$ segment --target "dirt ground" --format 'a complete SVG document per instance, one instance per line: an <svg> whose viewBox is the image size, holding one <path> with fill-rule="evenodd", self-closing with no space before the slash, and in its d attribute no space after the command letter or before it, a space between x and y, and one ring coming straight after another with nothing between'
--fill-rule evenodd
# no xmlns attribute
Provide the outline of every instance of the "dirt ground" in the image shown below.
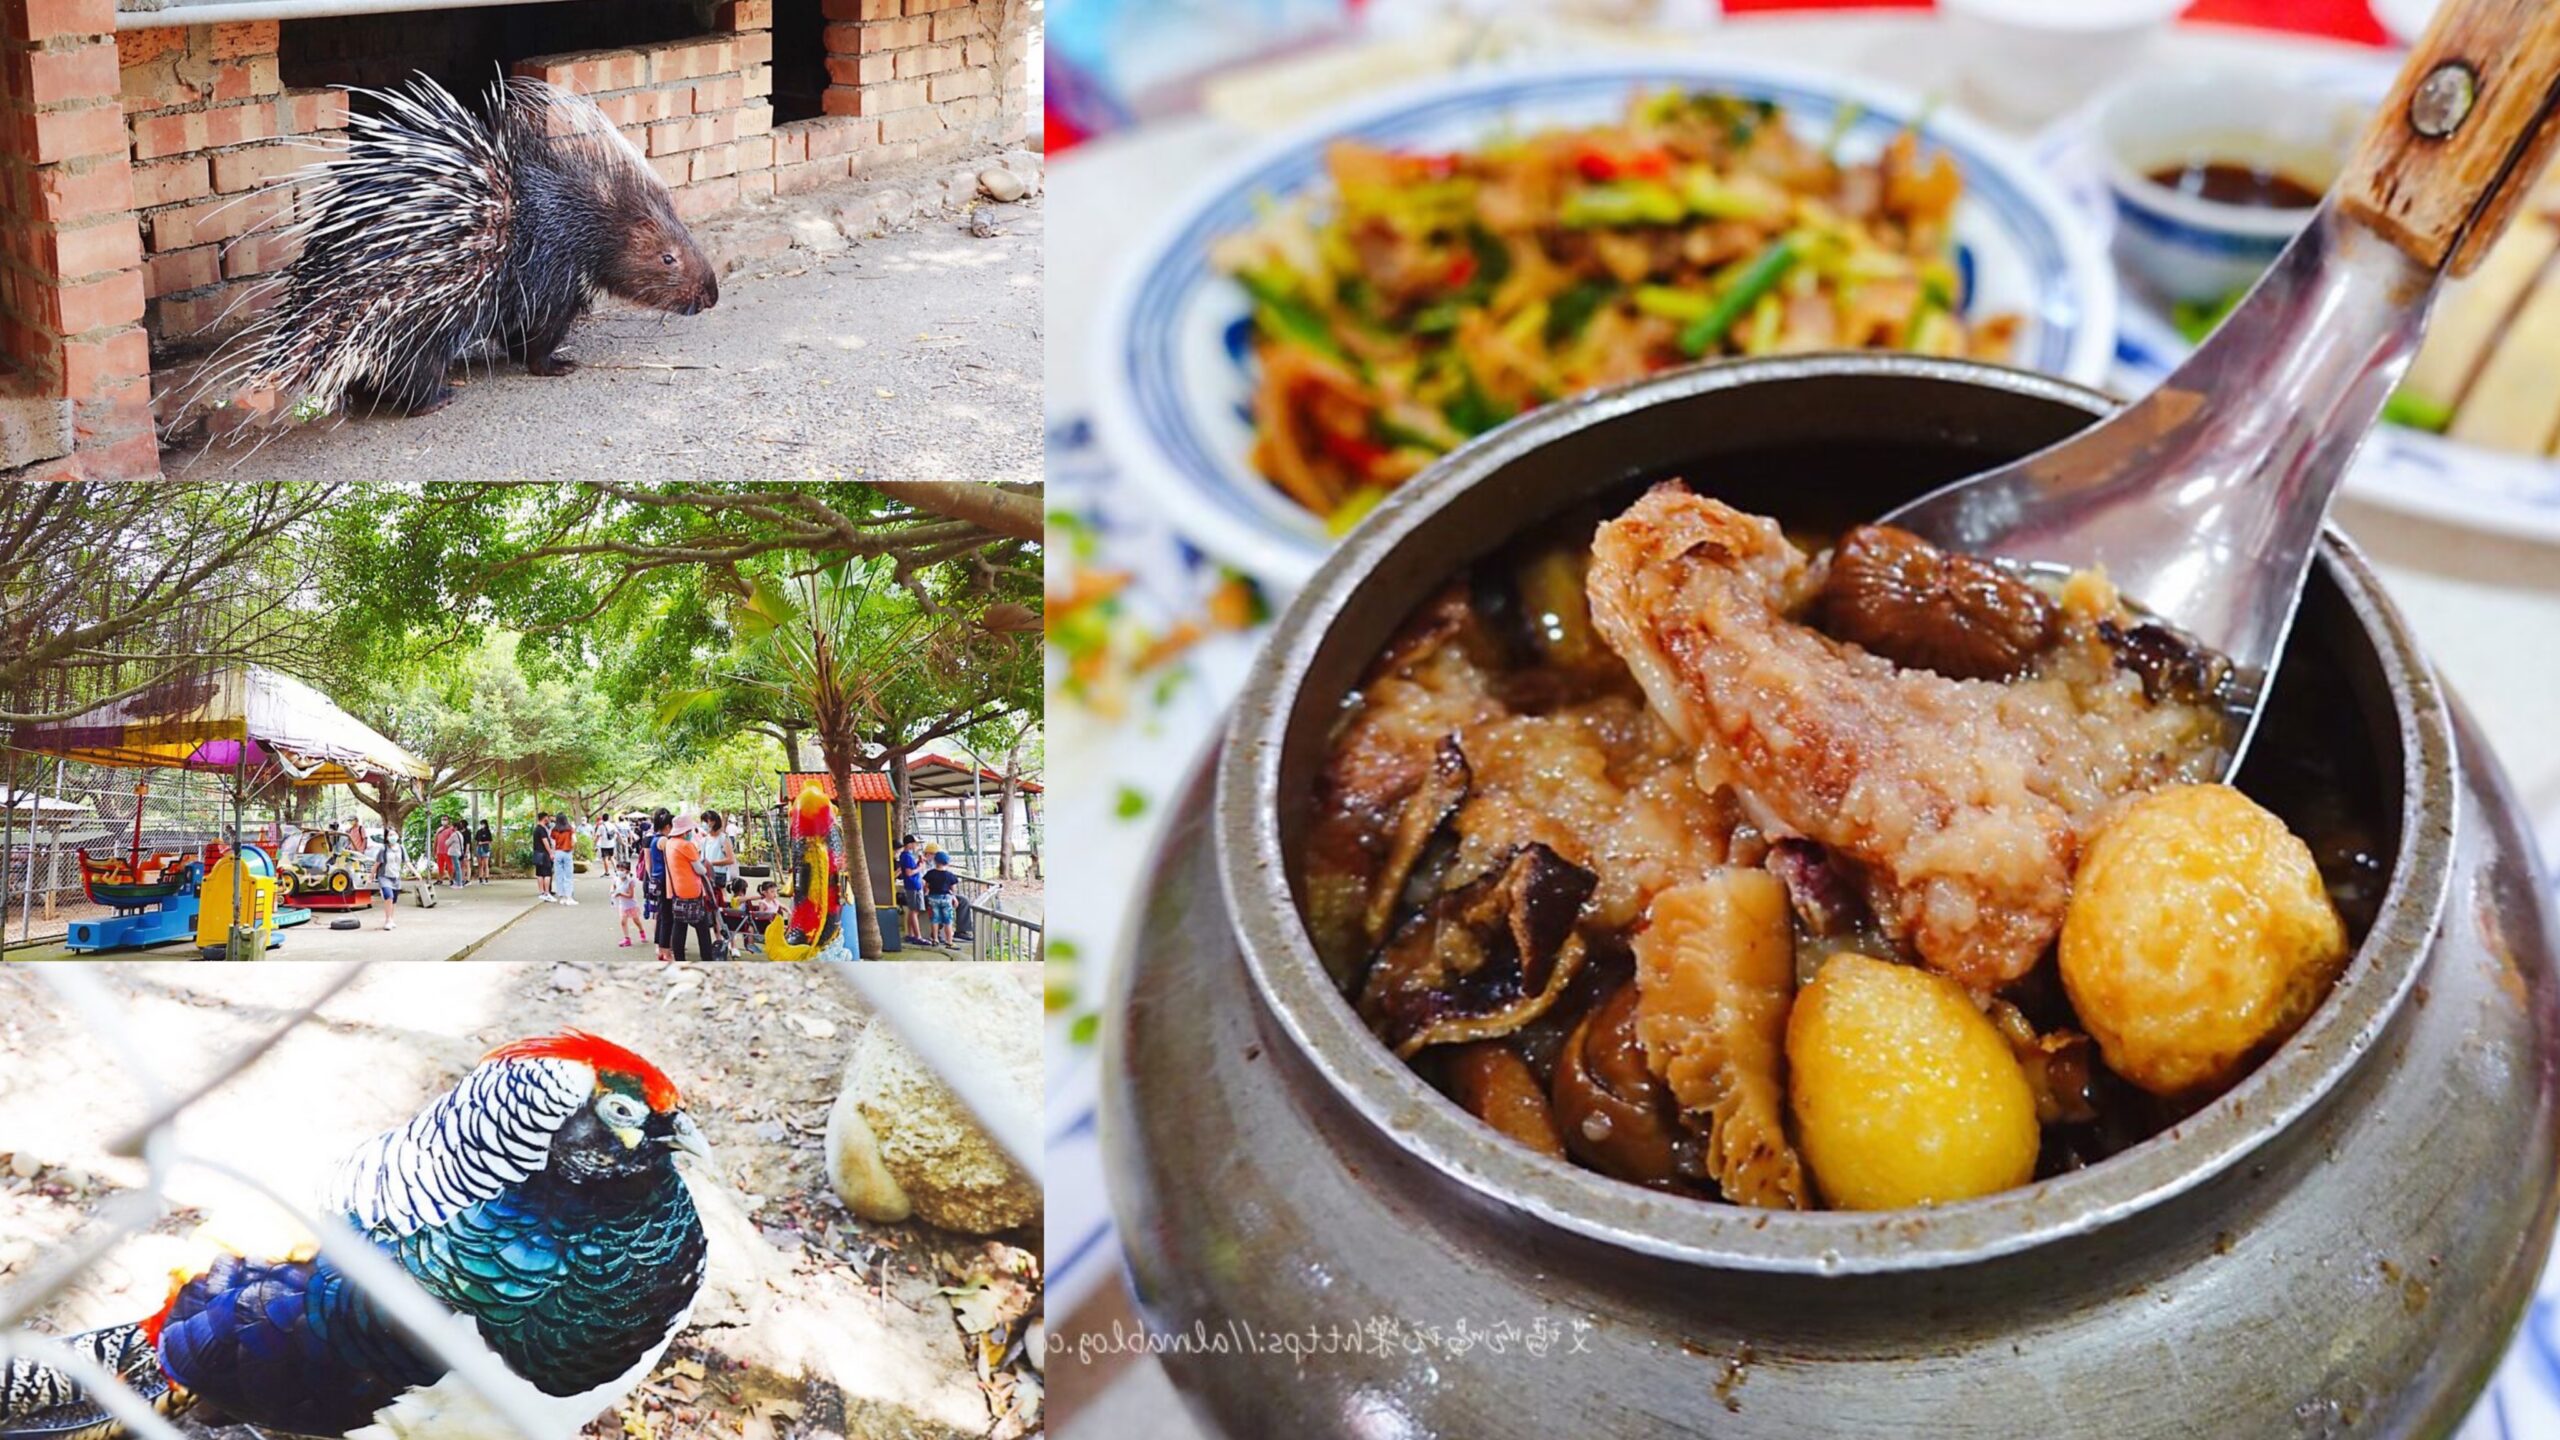
<svg viewBox="0 0 2560 1440"><path fill-rule="evenodd" d="M532 377L517 363L475 373L446 408L424 417L371 416L321 422L247 442L163 455L169 475L239 479L371 480L418 475L449 479L896 479L1038 481L1042 470L1042 216L1038 199L986 208L1001 233L981 239L945 216L820 257L799 249L725 279L717 306L689 319L606 304L571 330L566 352L581 368L563 378Z"/></svg>
<svg viewBox="0 0 2560 1440"><path fill-rule="evenodd" d="M824 1177L823 1132L853 1040L866 1018L853 993L820 966L679 967L643 962L499 965L373 965L260 1061L190 1109L180 1131L185 1149L245 1166L290 1197L312 1195L345 1149L406 1117L500 1042L573 1025L638 1048L674 1079L718 1154L716 1174L688 1174L712 1237L712 1268L690 1328L628 1405L587 1429L592 1440L796 1440L986 1436L998 1423L943 1286L1010 1252L924 1226L862 1223L840 1207ZM147 1179L141 1163L108 1154L108 1139L143 1113L146 1095L133 1076L146 1062L172 1090L195 1082L322 990L339 966L128 963L79 967L114 1017L102 1033L46 980L66 967L0 967L0 1294L22 1281L55 1247L98 1228L97 1206ZM148 1234L130 1238L39 1314L40 1328L66 1332L134 1318L158 1308L170 1268L205 1254L207 1230L235 1244L291 1243L272 1207L210 1172L181 1165L165 1188L169 1203ZM197 1431L227 1440L254 1440L249 1430Z"/></svg>

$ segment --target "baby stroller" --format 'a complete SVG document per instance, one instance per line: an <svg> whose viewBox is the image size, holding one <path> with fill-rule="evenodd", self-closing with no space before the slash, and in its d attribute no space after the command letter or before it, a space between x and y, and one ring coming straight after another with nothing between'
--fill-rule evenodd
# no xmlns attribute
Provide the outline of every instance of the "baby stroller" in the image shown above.
<svg viewBox="0 0 2560 1440"><path fill-rule="evenodd" d="M747 911L742 881L713 904L713 933L719 947L718 960L762 958L762 935L760 927Z"/></svg>

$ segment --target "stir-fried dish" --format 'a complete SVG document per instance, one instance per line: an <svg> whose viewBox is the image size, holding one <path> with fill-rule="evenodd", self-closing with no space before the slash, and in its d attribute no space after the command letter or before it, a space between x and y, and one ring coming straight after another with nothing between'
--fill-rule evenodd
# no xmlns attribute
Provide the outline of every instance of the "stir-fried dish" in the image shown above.
<svg viewBox="0 0 2560 1440"><path fill-rule="evenodd" d="M1757 1207L1882 1208L1963 1200L2096 1161L2156 1132L2236 1082L2305 1021L2341 971L2380 885L2372 839L2341 817L2323 820L2318 853L2263 804L2219 781L2232 737L2221 661L2136 613L2095 573L2048 584L1869 525L1810 557L1775 524L1666 482L1596 529L1490 560L1421 607L1369 670L1331 741L1299 869L1317 950L1376 1035L1469 1110L1516 1141L1644 1186Z"/></svg>
<svg viewBox="0 0 2560 1440"><path fill-rule="evenodd" d="M1705 357L1861 348L2005 359L2018 322L2014 315L1968 317L1952 227L1962 185L1953 161L1902 130L1874 160L1843 161L1832 142L1798 133L1773 105L1712 94L1640 95L1621 124L1525 134L1454 153L1407 153L1344 141L1329 150L1327 191L1276 203L1252 229L1222 239L1215 258L1253 297L1255 467L1298 504L1344 525L1445 451L1535 405Z"/></svg>

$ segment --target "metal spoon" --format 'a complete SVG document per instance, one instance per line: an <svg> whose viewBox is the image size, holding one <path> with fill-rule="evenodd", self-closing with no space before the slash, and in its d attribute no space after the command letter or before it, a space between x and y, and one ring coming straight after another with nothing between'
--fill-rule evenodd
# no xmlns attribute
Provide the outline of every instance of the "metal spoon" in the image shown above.
<svg viewBox="0 0 2560 1440"><path fill-rule="evenodd" d="M2260 282L2209 338L2152 393L2093 427L2023 460L1946 486L1883 517L1945 548L2033 564L2102 565L2124 595L2232 661L2234 710L2243 719L2229 768L2236 772L2300 598L2330 499L2421 339L2430 305L2446 277L2467 274L2505 227L2560 137L2560 5L2546 0L2456 0L2441 9L2328 198Z"/></svg>

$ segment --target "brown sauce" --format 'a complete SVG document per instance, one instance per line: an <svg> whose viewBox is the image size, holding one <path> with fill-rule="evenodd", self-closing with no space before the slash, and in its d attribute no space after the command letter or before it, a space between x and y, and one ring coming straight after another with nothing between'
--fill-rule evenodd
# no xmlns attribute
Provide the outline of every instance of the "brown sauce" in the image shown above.
<svg viewBox="0 0 2560 1440"><path fill-rule="evenodd" d="M2280 209L2307 209L2319 204L2320 191L2277 170L2237 162L2213 161L2165 166L2149 172L2147 178L2171 190L2213 202L2255 208Z"/></svg>

